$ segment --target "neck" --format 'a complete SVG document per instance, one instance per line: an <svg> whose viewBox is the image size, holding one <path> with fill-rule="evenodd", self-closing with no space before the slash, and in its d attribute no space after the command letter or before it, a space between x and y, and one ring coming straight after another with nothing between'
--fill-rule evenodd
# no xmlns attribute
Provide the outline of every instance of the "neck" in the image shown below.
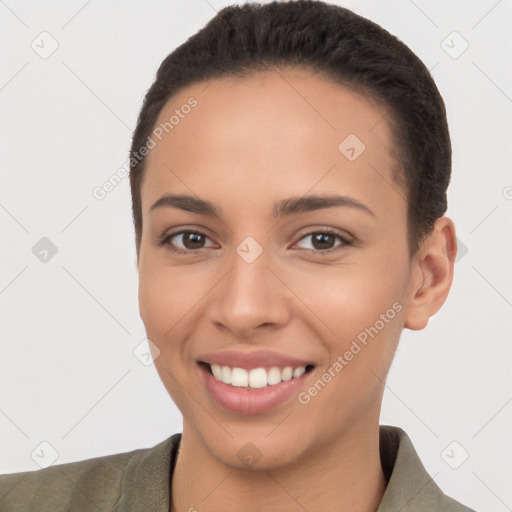
<svg viewBox="0 0 512 512"><path fill-rule="evenodd" d="M171 512L209 511L213 512L237 509L249 511L270 510L279 510L283 512L302 510L321 510L325 512L376 512L387 485L380 463L378 418L371 427L361 428L357 425L343 433L334 443L326 444L324 448L304 452L299 462L269 470L245 470L226 465L212 456L191 430L184 429L172 481Z"/></svg>

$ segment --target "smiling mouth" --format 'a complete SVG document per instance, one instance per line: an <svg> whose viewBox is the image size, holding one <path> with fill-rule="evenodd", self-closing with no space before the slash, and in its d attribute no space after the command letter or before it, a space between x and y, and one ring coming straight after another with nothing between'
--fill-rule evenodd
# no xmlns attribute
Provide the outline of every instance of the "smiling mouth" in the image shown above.
<svg viewBox="0 0 512 512"><path fill-rule="evenodd" d="M315 365L310 365L294 367L289 366L283 367L276 366L268 367L259 367L251 369L246 369L238 367L233 367L200 361L199 364L203 367L218 381L236 388L255 389L259 389L272 386L295 379L311 371Z"/></svg>

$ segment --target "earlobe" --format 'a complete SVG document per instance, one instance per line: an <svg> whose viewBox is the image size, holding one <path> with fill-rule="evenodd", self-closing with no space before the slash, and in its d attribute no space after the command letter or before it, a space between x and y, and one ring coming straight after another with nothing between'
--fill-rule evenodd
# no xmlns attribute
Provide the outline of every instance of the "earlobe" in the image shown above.
<svg viewBox="0 0 512 512"><path fill-rule="evenodd" d="M451 287L453 279L454 263L457 250L454 223L447 217L442 217L436 221L433 231L424 241L414 258L410 285L409 300L406 310L404 326L412 330L420 330L427 326L429 320L441 307L445 301Z"/></svg>

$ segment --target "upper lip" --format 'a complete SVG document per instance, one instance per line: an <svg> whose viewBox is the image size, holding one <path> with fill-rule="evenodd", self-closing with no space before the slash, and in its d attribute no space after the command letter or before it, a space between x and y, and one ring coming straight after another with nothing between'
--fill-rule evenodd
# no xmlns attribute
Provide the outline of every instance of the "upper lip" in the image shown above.
<svg viewBox="0 0 512 512"><path fill-rule="evenodd" d="M262 367L290 367L294 368L311 365L313 364L305 360L276 352L267 350L259 350L251 352L243 352L232 350L226 350L206 353L198 357L198 361L210 364L217 364L221 366L227 366L232 368L236 367L246 369L252 369Z"/></svg>

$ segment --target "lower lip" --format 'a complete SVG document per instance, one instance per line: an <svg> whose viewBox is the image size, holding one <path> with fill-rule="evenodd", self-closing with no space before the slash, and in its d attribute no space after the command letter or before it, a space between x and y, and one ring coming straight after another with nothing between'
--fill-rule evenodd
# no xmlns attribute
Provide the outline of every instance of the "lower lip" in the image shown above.
<svg viewBox="0 0 512 512"><path fill-rule="evenodd" d="M230 411L250 415L263 413L272 409L283 403L292 396L297 394L303 385L306 378L311 372L306 372L302 376L274 385L267 386L263 388L250 389L246 389L242 387L235 387L224 383L217 380L202 363L199 367L207 389L215 401L221 406Z"/></svg>

